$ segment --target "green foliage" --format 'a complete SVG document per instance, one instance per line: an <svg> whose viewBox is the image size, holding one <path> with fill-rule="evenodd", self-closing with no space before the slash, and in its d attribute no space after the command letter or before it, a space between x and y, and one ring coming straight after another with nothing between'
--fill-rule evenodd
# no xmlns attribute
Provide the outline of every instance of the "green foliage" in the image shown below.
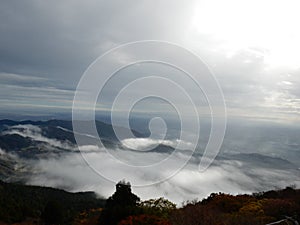
<svg viewBox="0 0 300 225"><path fill-rule="evenodd" d="M141 202L140 206L145 214L148 214L157 216L161 218L168 219L171 212L175 210L176 208L176 204L173 203L166 199L161 197L161 198L156 199L152 199Z"/></svg>
<svg viewBox="0 0 300 225"><path fill-rule="evenodd" d="M151 224L170 225L168 218L172 211L176 209L176 205L168 200L163 198L155 199L151 199L140 203L140 199L136 195L131 192L131 188L130 183L123 182L119 182L116 186L116 191L107 201L104 209L100 217L99 224L102 225L133 224Z"/></svg>

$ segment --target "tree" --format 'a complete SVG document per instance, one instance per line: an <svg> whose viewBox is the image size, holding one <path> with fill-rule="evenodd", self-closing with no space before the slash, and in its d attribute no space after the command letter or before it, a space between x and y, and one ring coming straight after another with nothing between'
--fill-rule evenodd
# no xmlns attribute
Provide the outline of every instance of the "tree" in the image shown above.
<svg viewBox="0 0 300 225"><path fill-rule="evenodd" d="M152 199L141 202L141 204L140 205L143 210L145 214L150 214L155 215L159 217L167 219L172 211L176 209L176 204L173 203L166 199L161 197L161 198L156 199Z"/></svg>
<svg viewBox="0 0 300 225"><path fill-rule="evenodd" d="M112 196L108 198L106 205L107 209L108 208L116 206L137 206L137 205L140 200L141 199L131 192L131 186L129 182L126 183L125 181L120 181L116 186L116 191Z"/></svg>
<svg viewBox="0 0 300 225"><path fill-rule="evenodd" d="M139 213L138 203L140 202L140 198L131 192L131 186L129 182L126 183L125 181L120 181L116 186L116 190L114 194L110 197L108 199L104 208L104 209L101 214L99 222L100 225L116 225L120 221L131 215L135 215Z"/></svg>
<svg viewBox="0 0 300 225"><path fill-rule="evenodd" d="M49 201L46 205L44 210L42 214L42 219L46 225L52 225L57 224L57 225L62 223L63 221L63 211L60 204L56 201Z"/></svg>

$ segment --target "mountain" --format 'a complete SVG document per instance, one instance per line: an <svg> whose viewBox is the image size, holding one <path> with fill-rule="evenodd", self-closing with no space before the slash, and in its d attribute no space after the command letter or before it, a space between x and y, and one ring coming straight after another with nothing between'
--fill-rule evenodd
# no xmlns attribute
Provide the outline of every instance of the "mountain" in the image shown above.
<svg viewBox="0 0 300 225"><path fill-rule="evenodd" d="M227 160L238 160L244 163L243 165L248 167L267 168L273 168L275 164L277 169L287 170L292 169L298 169L298 167L292 163L285 159L284 159L277 157L268 156L256 153L247 153L249 154L244 153L241 153L237 154L233 154L227 155L226 161Z"/></svg>
<svg viewBox="0 0 300 225"><path fill-rule="evenodd" d="M49 138L53 138L59 140L67 140L71 142L71 143L75 143L75 139L73 133L73 128L72 121L60 120L38 121L25 120L25 121L1 120L0 121L0 131L4 131L10 127L20 125L31 125L40 127L42 129L43 135ZM115 134L114 129L116 129L123 134L129 133L129 130L127 128L119 127L115 127L113 128L111 124L108 124L100 121L96 121L96 127L99 134L100 138L114 141L118 140ZM87 126L94 121L77 121L78 125L83 127ZM137 137L143 137L143 134L134 130L130 131Z"/></svg>
<svg viewBox="0 0 300 225"><path fill-rule="evenodd" d="M131 192L130 183L120 182L116 185L116 190L114 194L106 200L98 197L94 192L82 192L72 193L53 188L7 183L0 181L0 224L6 225L11 224L51 224L80 225L84 224L88 225L105 224L137 224L182 225L196 225L201 224L205 225L230 224L256 225L275 224L299 224L300 213L300 190L290 187L251 194L244 194L234 195L222 193L212 193L200 201L196 200L186 202L179 207L167 199L163 198L152 199L140 202L138 196Z"/></svg>
<svg viewBox="0 0 300 225"><path fill-rule="evenodd" d="M178 139L169 139L163 140L146 138L144 134L132 130L139 138L129 138L118 141L111 125L97 121L97 128L106 149L97 147L97 139L87 134L76 134L86 139L91 144L82 147L80 152L76 144L71 121L58 120L42 121L22 121L0 120L0 180L7 182L14 182L61 188L69 191L90 190L100 193L106 193L100 188L103 184L101 178L87 165L87 161L94 163L95 168L111 174L118 172L126 174L125 178L145 180L145 182L156 181L156 177L161 177L165 171L145 168L145 172L151 171L151 176L146 176L142 170L137 170L132 173L126 170L121 170L118 165L119 161L139 166L149 165L153 163L162 162L166 163L166 171L176 168L182 162L188 161L187 165L177 175L179 180L184 179L179 176L191 176L192 180L188 179L179 185L175 180L167 182L178 187L179 192L174 194L175 198L181 201L181 194L187 198L198 193L203 195L211 188L228 192L249 191L261 191L272 188L281 188L285 185L299 184L299 166L283 156L275 154L260 154L249 151L236 152L230 151L221 151L207 171L202 174L197 172L198 166L203 157L202 152L203 148L197 149L190 158L191 150L187 141L185 149L175 149ZM197 183L200 187L195 191L191 190L185 186L191 187ZM202 184L203 177L212 177L208 183ZM79 121L82 128L90 124L86 121ZM125 134L130 132L127 128L118 127ZM155 192L161 188L151 187ZM144 151L143 147L150 150Z"/></svg>
<svg viewBox="0 0 300 225"><path fill-rule="evenodd" d="M44 152L49 150L49 143L51 146L51 153L60 153L69 150L76 150L76 142L73 131L72 121L57 120L41 121L22 121L0 120L0 148L10 152L14 152L22 157L33 158L38 155L40 155ZM120 144L115 134L114 129L118 129L125 137L129 133L128 129L121 127L112 127L112 125L104 123L100 121L96 121L96 127L102 142L106 146L114 146ZM97 137L92 137L85 134L77 134L86 141L86 143L97 145L98 141ZM90 122L86 121L78 121L79 125L83 127L88 126ZM142 137L143 135L137 131L131 130L132 133L138 137Z"/></svg>
<svg viewBox="0 0 300 225"><path fill-rule="evenodd" d="M0 181L0 220L9 223L14 223L23 221L27 218L40 218L45 212L46 207L54 202L56 207L51 210L59 210L61 214L63 224L71 224L76 215L85 210L93 209L103 207L105 203L105 200L100 198L93 192L86 192L72 193L57 189L46 187L30 186L12 183L8 183Z"/></svg>
<svg viewBox="0 0 300 225"><path fill-rule="evenodd" d="M32 121L28 120L24 121L0 120L0 148L1 152L0 157L0 179L7 181L22 181L31 176L33 171L31 167L35 163L31 160L60 158L68 154L79 153L73 131L72 121L57 120L41 121ZM104 123L100 121L96 121L96 126L102 142L108 149L118 149L127 151L132 150L125 147L117 138L113 129L117 129L122 135L124 137L128 136L129 130L122 127L112 127L112 125ZM165 153L170 154L175 150L170 146L160 144L149 152ZM89 144L87 145L98 146L98 138L85 134L77 134ZM78 121L79 125L83 128L90 125L90 122L86 121ZM130 130L137 137L144 137L144 135L134 130ZM140 152L142 154L146 153Z"/></svg>

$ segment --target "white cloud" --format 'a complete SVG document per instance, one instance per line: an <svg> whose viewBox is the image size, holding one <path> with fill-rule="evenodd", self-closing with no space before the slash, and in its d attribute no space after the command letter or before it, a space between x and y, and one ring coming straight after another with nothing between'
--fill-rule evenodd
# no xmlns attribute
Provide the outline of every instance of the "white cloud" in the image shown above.
<svg viewBox="0 0 300 225"><path fill-rule="evenodd" d="M0 148L0 156L5 155L7 153L5 151Z"/></svg>
<svg viewBox="0 0 300 225"><path fill-rule="evenodd" d="M48 138L42 135L42 131L40 127L29 124L24 124L26 125L18 125L12 126L7 130L2 133L5 134L17 134L23 137L28 137L36 141L38 141L45 142L51 146L57 147L65 149L74 149L74 146L71 146L71 143L67 142L63 142L55 139Z"/></svg>
<svg viewBox="0 0 300 225"><path fill-rule="evenodd" d="M176 148L179 143L183 150L189 149L192 145L191 143L183 141L178 139L174 140L162 140L158 139L142 138L129 138L121 141L121 142L125 147L136 150L141 150L146 149L153 148L159 145L164 145Z"/></svg>
<svg viewBox="0 0 300 225"><path fill-rule="evenodd" d="M140 187L133 187L133 191L143 199L154 198L163 196L179 204L183 201L190 200L197 198L200 199L206 197L212 192L223 192L235 194L242 193L247 193L277 188L282 188L293 183L300 187L300 180L296 172L286 170L274 169L275 165L271 168L251 168L245 167L243 161L229 160L223 160L219 159L203 173L198 172L198 164L191 162L174 176L163 182L148 186ZM96 191L100 196L109 197L114 191L114 183L107 181L92 170L83 159L80 154L67 154L63 158L55 159L44 159L35 163L35 170L39 171L27 182L31 184L65 188L72 191ZM100 150L96 152L82 152L84 158L93 163L97 170L110 175L111 178L122 180L125 179L129 181L133 184L140 183L148 183L166 175L171 170L178 166L178 161L182 159L185 155L177 153L177 156L166 165L163 170L155 170L151 168L144 170L138 168L128 169L120 168L116 162L119 160L140 161L147 164L157 160L161 160L165 158L166 154L129 152L117 150L115 157L107 157L104 150ZM197 156L194 160L197 160Z"/></svg>

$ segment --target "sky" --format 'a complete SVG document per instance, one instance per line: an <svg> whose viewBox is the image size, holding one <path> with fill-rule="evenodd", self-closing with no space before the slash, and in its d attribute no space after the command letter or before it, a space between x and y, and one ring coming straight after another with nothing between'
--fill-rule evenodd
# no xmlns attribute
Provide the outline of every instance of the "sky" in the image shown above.
<svg viewBox="0 0 300 225"><path fill-rule="evenodd" d="M52 116L70 113L76 88L83 74L92 62L100 56L111 49L125 43L143 40L159 40L174 43L193 52L203 60L217 79L224 94L228 117L275 121L293 124L299 121L300 99L300 31L297 26L300 20L299 8L300 4L297 0L279 0L248 1L230 0L226 1L216 0L181 1L177 0L155 1L108 1L94 0L84 1L56 0L52 1L32 0L20 1L14 0L8 1L0 0L0 113L2 118L16 115L31 116ZM98 106L99 111L109 111L112 93L117 93L125 78L115 78L115 83L109 84L103 95L103 100ZM138 78L141 73L137 66L123 71L125 77L133 76ZM155 110L156 102L149 100L148 107L143 111ZM155 72L168 73L172 77L172 70L164 68ZM187 86L186 90L191 90L193 86Z"/></svg>

